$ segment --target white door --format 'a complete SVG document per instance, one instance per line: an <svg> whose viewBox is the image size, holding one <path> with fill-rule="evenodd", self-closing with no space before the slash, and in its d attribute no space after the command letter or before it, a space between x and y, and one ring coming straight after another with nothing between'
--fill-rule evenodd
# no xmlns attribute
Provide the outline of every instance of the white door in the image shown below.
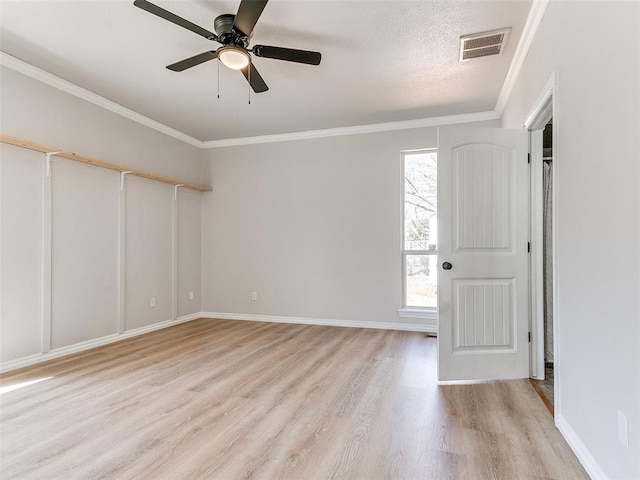
<svg viewBox="0 0 640 480"><path fill-rule="evenodd" d="M438 290L439 337L438 379L442 381L511 378L525 378L529 375L528 310L528 177L527 155L528 143L526 131L467 127L439 128L438 141L438 247L439 251Z"/></svg>

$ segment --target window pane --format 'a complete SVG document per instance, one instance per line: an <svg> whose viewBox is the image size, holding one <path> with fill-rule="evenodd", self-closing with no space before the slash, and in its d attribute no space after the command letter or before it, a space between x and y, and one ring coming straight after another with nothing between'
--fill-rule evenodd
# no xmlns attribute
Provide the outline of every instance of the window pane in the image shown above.
<svg viewBox="0 0 640 480"><path fill-rule="evenodd" d="M422 152L420 153L404 155L405 169L405 203L404 228L405 250L436 250L437 230L437 157L436 152Z"/></svg>
<svg viewBox="0 0 640 480"><path fill-rule="evenodd" d="M406 263L405 267L406 277L406 306L411 307L437 307L437 255L406 255Z"/></svg>

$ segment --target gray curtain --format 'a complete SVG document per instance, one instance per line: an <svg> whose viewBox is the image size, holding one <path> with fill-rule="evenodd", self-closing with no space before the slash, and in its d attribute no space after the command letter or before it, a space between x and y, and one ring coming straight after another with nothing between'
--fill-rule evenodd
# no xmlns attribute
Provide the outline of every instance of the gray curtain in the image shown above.
<svg viewBox="0 0 640 480"><path fill-rule="evenodd" d="M552 170L551 162L545 161L543 164L543 266L544 284L544 319L545 341L545 362L552 363L554 358L553 345L553 303L552 280L553 276L552 267Z"/></svg>

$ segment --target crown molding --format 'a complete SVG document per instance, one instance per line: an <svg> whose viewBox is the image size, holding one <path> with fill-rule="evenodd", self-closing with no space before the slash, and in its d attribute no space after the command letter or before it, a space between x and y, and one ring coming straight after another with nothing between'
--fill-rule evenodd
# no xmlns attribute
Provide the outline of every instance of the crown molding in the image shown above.
<svg viewBox="0 0 640 480"><path fill-rule="evenodd" d="M455 124L491 120L495 120L499 118L493 110L475 113L435 117L412 120L354 126L333 128L280 134L235 138L203 142L203 147L208 149L235 146L301 140L340 136L363 134L411 129Z"/></svg>
<svg viewBox="0 0 640 480"><path fill-rule="evenodd" d="M10 55L4 52L0 51L0 65L4 66L60 90L91 103L164 134L197 147L202 148L202 142L184 133L152 119L70 82Z"/></svg>
<svg viewBox="0 0 640 480"><path fill-rule="evenodd" d="M525 59L529 51L545 13L550 0L533 0L532 4L519 41L504 82L495 107L495 112L498 117L501 117L504 109L517 79L519 76Z"/></svg>
<svg viewBox="0 0 640 480"><path fill-rule="evenodd" d="M204 149L311 139L422 128L499 119L502 113L521 70L525 59L534 39L550 0L534 0L530 10L494 110L474 113L426 118L411 120L343 127L278 134L205 141L201 141L184 133L134 111L12 56L0 50L0 64L65 92L92 103L131 120L196 147Z"/></svg>

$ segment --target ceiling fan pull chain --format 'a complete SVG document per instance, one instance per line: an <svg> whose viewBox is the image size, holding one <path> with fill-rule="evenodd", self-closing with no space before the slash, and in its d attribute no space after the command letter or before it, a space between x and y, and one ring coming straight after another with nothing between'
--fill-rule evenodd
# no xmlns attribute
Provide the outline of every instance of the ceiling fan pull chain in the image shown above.
<svg viewBox="0 0 640 480"><path fill-rule="evenodd" d="M217 97L219 100L220 96L220 63L218 60L217 65Z"/></svg>
<svg viewBox="0 0 640 480"><path fill-rule="evenodd" d="M251 68L252 64L250 63L249 62L248 69L248 103L250 106L251 102Z"/></svg>

